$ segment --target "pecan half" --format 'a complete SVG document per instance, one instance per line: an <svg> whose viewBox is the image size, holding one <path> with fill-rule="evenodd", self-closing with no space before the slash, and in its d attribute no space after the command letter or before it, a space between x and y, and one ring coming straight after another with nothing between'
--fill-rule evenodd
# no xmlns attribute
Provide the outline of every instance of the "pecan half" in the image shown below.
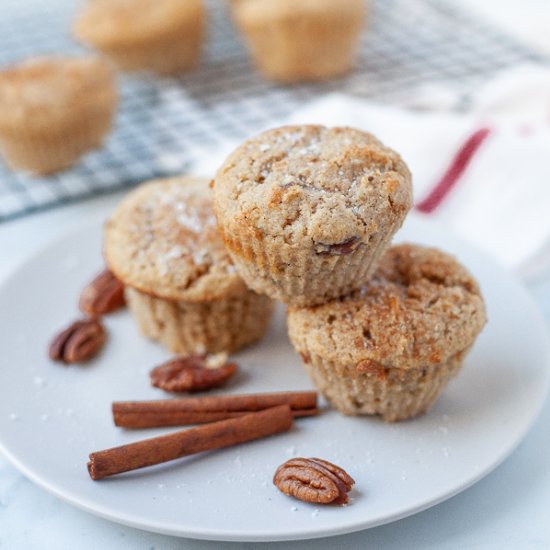
<svg viewBox="0 0 550 550"><path fill-rule="evenodd" d="M348 500L348 493L352 488L355 482L343 469L327 461L316 458L294 458L284 463L277 469L272 482L285 494L307 502L323 504L346 504Z"/></svg>
<svg viewBox="0 0 550 550"><path fill-rule="evenodd" d="M314 245L315 253L319 255L345 255L353 253L362 243L359 238L359 237L355 236L342 242L330 244L317 242Z"/></svg>
<svg viewBox="0 0 550 550"><path fill-rule="evenodd" d="M234 363L225 363L214 368L210 367L206 355L196 355L180 358L176 358L169 361L158 366L151 371L150 376L152 385L167 391L174 392L196 392L206 390L223 385L237 370L237 365Z"/></svg>
<svg viewBox="0 0 550 550"><path fill-rule="evenodd" d="M363 373L369 375L371 375L382 381L386 379L388 375L386 370L383 365L376 361L369 359L364 359L357 364L356 367L357 372Z"/></svg>
<svg viewBox="0 0 550 550"><path fill-rule="evenodd" d="M106 340L106 332L102 323L97 319L86 319L74 322L67 328L59 333L51 342L49 348L49 356L52 360L59 361L66 363L75 363L84 362L92 358L100 351Z"/></svg>
<svg viewBox="0 0 550 550"><path fill-rule="evenodd" d="M92 316L103 315L124 307L125 303L124 294L124 285L107 268L99 274L85 287L80 296L79 307L82 312Z"/></svg>

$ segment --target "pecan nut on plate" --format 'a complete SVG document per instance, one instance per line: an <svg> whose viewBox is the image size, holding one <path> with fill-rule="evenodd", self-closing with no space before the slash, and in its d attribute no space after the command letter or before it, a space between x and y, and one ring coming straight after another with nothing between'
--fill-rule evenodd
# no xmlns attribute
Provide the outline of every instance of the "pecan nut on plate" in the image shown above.
<svg viewBox="0 0 550 550"><path fill-rule="evenodd" d="M223 385L237 370L237 365L234 363L228 363L224 361L220 366L215 366L208 360L207 356L203 354L176 358L160 365L152 370L150 374L152 385L167 391L174 392L195 392L207 390Z"/></svg>
<svg viewBox="0 0 550 550"><path fill-rule="evenodd" d="M51 342L49 348L49 356L52 360L59 361L66 363L75 363L84 362L94 357L100 350L103 346L106 340L106 332L104 327L99 319L90 318L76 321L57 335Z"/></svg>
<svg viewBox="0 0 550 550"><path fill-rule="evenodd" d="M84 289L81 294L79 304L79 309L85 314L93 316L103 315L112 312L125 306L124 289L123 283L116 278L107 268L94 278Z"/></svg>
<svg viewBox="0 0 550 550"><path fill-rule="evenodd" d="M306 502L322 504L345 504L349 502L348 493L356 482L342 469L327 461L317 458L294 458L278 466L272 482L285 494Z"/></svg>

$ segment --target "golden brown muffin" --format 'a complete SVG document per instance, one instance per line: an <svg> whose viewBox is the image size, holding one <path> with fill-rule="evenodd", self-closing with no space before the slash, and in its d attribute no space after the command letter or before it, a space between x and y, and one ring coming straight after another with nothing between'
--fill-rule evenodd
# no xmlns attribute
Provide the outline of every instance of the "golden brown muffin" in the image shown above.
<svg viewBox="0 0 550 550"><path fill-rule="evenodd" d="M351 128L328 128L321 126L290 126L267 131L241 145L226 160L215 177L214 205L221 233L238 271L250 288L290 305L315 305L349 293L362 285L404 219L412 203L411 177L407 167L398 154L383 145L373 135Z"/></svg>
<svg viewBox="0 0 550 550"><path fill-rule="evenodd" d="M88 3L76 21L73 29L76 37L85 43L96 48L111 59L120 69L127 71L136 71L147 70L159 74L175 74L191 69L198 61L202 44L205 24L205 12L202 0L95 0Z"/></svg>
<svg viewBox="0 0 550 550"><path fill-rule="evenodd" d="M38 174L47 174L61 170L75 163L81 155L100 145L111 127L117 103L117 94L114 74L109 65L100 59L69 57L44 57L24 62L11 68L0 71L0 150L9 166L16 169L22 169Z"/></svg>
<svg viewBox="0 0 550 550"><path fill-rule="evenodd" d="M389 421L403 420L423 413L434 403L449 381L460 369L464 358L486 321L484 302L476 281L455 259L439 250L412 245L399 245L391 248L385 253L373 277L350 296L312 308L290 308L288 314L288 332L294 347L302 356L305 367L320 390L335 407L346 415L377 414Z"/></svg>
<svg viewBox="0 0 550 550"><path fill-rule="evenodd" d="M340 75L350 70L353 65L356 55L359 35L364 23L365 7L365 0L232 0L231 4L233 17L244 37L257 67L267 78L282 82L309 81L321 80Z"/></svg>
<svg viewBox="0 0 550 550"><path fill-rule="evenodd" d="M104 255L109 268L126 286L126 301L144 335L160 342L173 352L180 353L235 351L259 339L265 333L273 308L272 302L266 297L249 290L236 272L218 234L212 207L208 180L189 177L179 177L152 181L142 185L127 196L112 215L105 228Z"/></svg>

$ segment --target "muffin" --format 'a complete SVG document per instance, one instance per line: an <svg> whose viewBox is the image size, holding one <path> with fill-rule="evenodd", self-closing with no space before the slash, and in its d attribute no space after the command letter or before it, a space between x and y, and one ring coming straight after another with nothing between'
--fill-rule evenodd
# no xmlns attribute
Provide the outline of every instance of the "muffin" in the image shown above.
<svg viewBox="0 0 550 550"><path fill-rule="evenodd" d="M237 270L249 287L287 304L304 306L319 304L349 293L362 285L410 209L412 200L411 176L407 167L398 154L383 145L373 135L351 128L328 128L321 126L288 126L267 131L241 145L229 156L216 175L214 190L214 206L222 236Z"/></svg>
<svg viewBox="0 0 550 550"><path fill-rule="evenodd" d="M364 22L365 0L302 0L298 3L294 0L232 0L231 4L233 18L243 35L255 63L265 77L279 82L316 81L331 78L345 73L352 68L357 52L359 35Z"/></svg>
<svg viewBox="0 0 550 550"><path fill-rule="evenodd" d="M269 299L248 289L236 272L217 232L216 223L212 208L208 180L189 177L181 177L157 180L144 184L129 194L121 203L105 226L104 255L108 267L124 285L127 304L145 337L158 341L174 353L233 352L261 338L267 327L274 306Z"/></svg>
<svg viewBox="0 0 550 550"><path fill-rule="evenodd" d="M460 369L464 358L486 321L484 302L476 281L454 258L435 249L407 244L391 247L384 255L376 272L359 290L344 298L312 308L289 308L288 327L289 336L313 381L335 408L347 415L380 415L387 421L403 420L423 413L434 403L449 381Z"/></svg>
<svg viewBox="0 0 550 550"><path fill-rule="evenodd" d="M202 0L110 0L95 0L88 3L74 24L73 31L77 38L89 45L96 48L109 58L123 71L135 71L148 70L158 74L175 74L193 68L198 60L203 39L205 20L205 12Z"/></svg>
<svg viewBox="0 0 550 550"><path fill-rule="evenodd" d="M13 67L0 71L0 150L9 166L15 169L22 169L37 174L49 174L71 166L86 152L101 145L104 138L110 130L117 103L117 93L114 75L108 64L99 59L82 57L43 57L21 63Z"/></svg>

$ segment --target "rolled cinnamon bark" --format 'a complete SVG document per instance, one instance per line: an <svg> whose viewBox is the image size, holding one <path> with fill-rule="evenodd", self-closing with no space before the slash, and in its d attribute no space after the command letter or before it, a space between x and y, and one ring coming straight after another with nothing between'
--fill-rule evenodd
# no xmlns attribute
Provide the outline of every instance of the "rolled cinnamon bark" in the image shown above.
<svg viewBox="0 0 550 550"><path fill-rule="evenodd" d="M109 449L91 453L89 457L88 470L92 480L99 480L112 475L162 463L182 457L206 451L222 448L272 435L290 429L293 420L290 407L286 404L247 414L240 417L211 423L206 425Z"/></svg>
<svg viewBox="0 0 550 550"><path fill-rule="evenodd" d="M139 429L160 427L181 426L210 423L211 422L240 417L248 414L252 411L231 411L209 412L205 411L193 412L178 411L170 412L120 412L118 411L114 413L114 421L116 426L128 429ZM314 416L319 413L317 408L295 410L291 408L291 413L294 418Z"/></svg>
<svg viewBox="0 0 550 550"><path fill-rule="evenodd" d="M112 408L115 425L126 428L146 428L206 423L231 418L239 417L254 411L261 410L278 405L287 404L291 407L293 417L312 416L318 414L317 403L317 393L312 392L286 392L240 395L226 395L138 402L114 402Z"/></svg>

